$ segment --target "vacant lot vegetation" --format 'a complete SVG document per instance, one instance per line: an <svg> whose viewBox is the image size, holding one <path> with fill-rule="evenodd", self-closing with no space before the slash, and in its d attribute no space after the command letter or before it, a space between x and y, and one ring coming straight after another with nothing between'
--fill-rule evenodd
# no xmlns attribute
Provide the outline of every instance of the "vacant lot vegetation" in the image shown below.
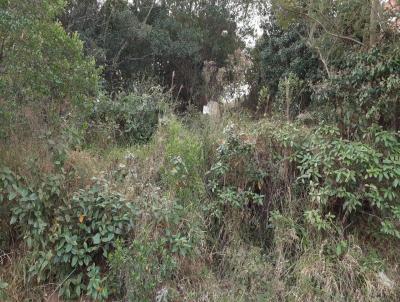
<svg viewBox="0 0 400 302"><path fill-rule="evenodd" d="M0 1L0 301L396 301L400 299L399 257L400 239L400 148L399 132L400 60L398 32L392 21L399 11L374 1L232 1L211 2L187 1L186 6L179 2L125 1L35 1ZM200 107L224 94L224 85L239 85L250 84L250 94L236 106L222 106L220 116L200 115ZM265 12L269 17L263 23L264 33L252 50L245 49L241 24L256 11Z"/></svg>

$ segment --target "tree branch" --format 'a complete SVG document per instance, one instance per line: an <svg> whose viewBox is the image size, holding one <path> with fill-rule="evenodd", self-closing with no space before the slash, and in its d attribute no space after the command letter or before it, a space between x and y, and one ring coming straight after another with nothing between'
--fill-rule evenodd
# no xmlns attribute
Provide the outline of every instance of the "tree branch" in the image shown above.
<svg viewBox="0 0 400 302"><path fill-rule="evenodd" d="M127 47L128 43L128 42L126 39L120 48L117 54L114 58L113 61L113 62L114 67L119 60L121 54L123 50Z"/></svg>
<svg viewBox="0 0 400 302"><path fill-rule="evenodd" d="M153 1L151 6L148 12L148 13L142 23L145 24L147 23L148 19L149 18L152 11L154 7L155 3L155 1Z"/></svg>
<svg viewBox="0 0 400 302"><path fill-rule="evenodd" d="M282 9L294 14L301 15L317 23L324 31L327 34L337 38L350 41L362 46L365 46L365 44L351 37L347 36L345 36L331 32L325 27L323 23L314 17L309 15L309 14L298 11L292 10L291 9L280 6L281 8Z"/></svg>

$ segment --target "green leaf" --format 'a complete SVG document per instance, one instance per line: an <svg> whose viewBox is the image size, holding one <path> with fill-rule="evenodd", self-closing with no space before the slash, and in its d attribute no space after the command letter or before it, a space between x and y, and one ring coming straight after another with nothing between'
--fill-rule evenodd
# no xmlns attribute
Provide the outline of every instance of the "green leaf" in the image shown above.
<svg viewBox="0 0 400 302"><path fill-rule="evenodd" d="M67 244L65 251L67 253L71 252L71 251L73 247L71 244Z"/></svg>
<svg viewBox="0 0 400 302"><path fill-rule="evenodd" d="M100 235L98 232L93 238L93 244L100 244L101 240Z"/></svg>
<svg viewBox="0 0 400 302"><path fill-rule="evenodd" d="M17 195L15 192L10 192L12 193L9 193L8 197L9 201L10 201L14 200Z"/></svg>
<svg viewBox="0 0 400 302"><path fill-rule="evenodd" d="M81 296L81 285L77 285L75 289L75 292L78 298L79 297Z"/></svg>
<svg viewBox="0 0 400 302"><path fill-rule="evenodd" d="M11 221L10 219L10 224L14 224L18 221L17 220L16 216L12 216Z"/></svg>
<svg viewBox="0 0 400 302"><path fill-rule="evenodd" d="M71 267L75 267L77 263L78 259L77 255L76 257L75 255L72 259L71 265L73 266Z"/></svg>
<svg viewBox="0 0 400 302"><path fill-rule="evenodd" d="M103 242L109 242L110 241L114 238L114 234L113 233L109 233L107 237L102 239Z"/></svg>
<svg viewBox="0 0 400 302"><path fill-rule="evenodd" d="M33 201L37 200L37 194L35 193L31 193L29 197L29 200Z"/></svg>

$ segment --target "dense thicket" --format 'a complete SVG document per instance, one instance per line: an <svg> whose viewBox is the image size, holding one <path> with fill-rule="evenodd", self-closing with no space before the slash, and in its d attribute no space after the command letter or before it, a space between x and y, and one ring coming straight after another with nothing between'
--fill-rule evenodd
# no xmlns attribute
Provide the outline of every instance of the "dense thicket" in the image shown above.
<svg viewBox="0 0 400 302"><path fill-rule="evenodd" d="M201 98L205 95L204 81L202 77L202 70L205 61L213 61L219 67L226 66L228 55L233 54L235 50L243 45L236 33L237 26L235 20L235 16L229 10L229 1L222 1L218 4L205 1L163 1L158 3L153 1L106 1L100 5L97 1L70 1L62 20L65 27L69 32L78 32L86 44L86 52L95 57L98 65L103 67L103 73L108 91L114 93L122 89L132 89L132 82L144 74L150 74L159 78L160 83L164 86L173 89L175 94L186 103L190 100L201 102Z"/></svg>
<svg viewBox="0 0 400 302"><path fill-rule="evenodd" d="M374 124L378 124L388 129L398 130L399 54L398 44L399 40L397 19L398 9L394 4L384 6L371 1L362 0L352 1L278 1L271 1L271 6L274 13L266 23L264 35L255 51L255 58L260 64L256 64L255 75L259 91L266 86L262 99L275 99L277 92L281 86L281 100L286 98L288 89L290 90L291 106L297 106L303 113L311 105L312 111L321 113L319 118L337 123L343 135L352 136L359 130ZM292 74L292 81L288 80L288 74Z"/></svg>
<svg viewBox="0 0 400 302"><path fill-rule="evenodd" d="M52 1L0 0L0 301L82 301L398 301L400 297L398 254L400 246L400 76L399 19L400 5L397 1L359 0L184 1L116 0ZM264 31L252 50L246 49L243 42L251 20L260 20ZM209 116L199 114L198 107L209 101L219 102L220 111ZM238 97L249 86L249 96Z"/></svg>
<svg viewBox="0 0 400 302"><path fill-rule="evenodd" d="M306 33L305 24L300 22L294 23L287 28L283 28L273 15L270 20L266 21L263 27L264 33L262 38L258 41L253 53L254 67L251 75L253 87L251 88L257 92L263 90L264 93L259 101L259 109L263 109L270 112L274 104L279 103L279 86L280 82L289 77L294 76L304 84L292 97L293 111L298 114L310 105L312 92L311 86L318 82L322 77L321 63L320 63L316 53L309 45L304 37Z"/></svg>

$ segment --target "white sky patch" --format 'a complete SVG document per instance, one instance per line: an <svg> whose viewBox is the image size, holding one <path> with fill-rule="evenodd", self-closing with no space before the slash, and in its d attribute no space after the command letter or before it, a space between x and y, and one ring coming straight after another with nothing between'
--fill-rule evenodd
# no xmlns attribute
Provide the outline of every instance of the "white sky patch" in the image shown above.
<svg viewBox="0 0 400 302"><path fill-rule="evenodd" d="M221 102L224 104L229 104L237 101L247 96L250 92L250 85L246 83L242 83L236 84L238 83L232 83L234 84L227 85L224 90L223 94L221 97Z"/></svg>
<svg viewBox="0 0 400 302"><path fill-rule="evenodd" d="M248 28L252 29L253 33L254 34L251 34L243 35L242 38L248 48L254 48L257 40L261 37L263 33L263 29L261 28L262 22L262 17L258 8L257 7L253 7L247 12L247 16L246 16L237 22L238 28L238 33L240 36L240 32Z"/></svg>

